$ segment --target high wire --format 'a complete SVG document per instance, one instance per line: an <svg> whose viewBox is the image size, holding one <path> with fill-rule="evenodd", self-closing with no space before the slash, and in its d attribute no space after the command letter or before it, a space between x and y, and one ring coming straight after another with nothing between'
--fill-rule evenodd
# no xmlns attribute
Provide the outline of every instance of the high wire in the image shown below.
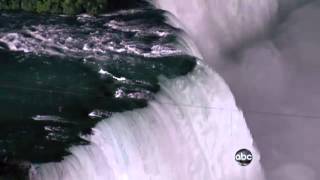
<svg viewBox="0 0 320 180"><path fill-rule="evenodd" d="M253 114L258 114L271 116L286 117L298 118L307 119L320 119L320 116L301 114L288 113L274 112L260 111L256 110L244 109L234 109L218 107L194 105L190 104L177 103L163 102L157 101L155 102L164 105L168 105L180 107L194 108L205 109L211 109L223 111L233 112L237 112L240 110L244 112L244 113ZM50 90L41 88L25 87L10 85L8 85L0 84L0 88L15 89L43 92L54 94L74 95L75 96L97 96L89 93L82 93L66 91L58 90ZM88 90L90 89L85 89Z"/></svg>

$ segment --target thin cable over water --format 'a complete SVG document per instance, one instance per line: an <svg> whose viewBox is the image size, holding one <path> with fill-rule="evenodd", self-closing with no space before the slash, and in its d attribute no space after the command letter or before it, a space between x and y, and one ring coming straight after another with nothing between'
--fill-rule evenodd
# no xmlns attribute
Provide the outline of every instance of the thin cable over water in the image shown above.
<svg viewBox="0 0 320 180"><path fill-rule="evenodd" d="M279 112L272 112L255 110L247 109L240 109L245 113L254 114L258 114L271 116L290 117L294 118L311 119L320 119L320 116L311 115L303 114L283 113ZM19 89L24 90L34 91L51 93L60 94L70 95L79 96L98 96L90 93L85 94L85 93L70 92L68 91L51 90L40 88L25 87L8 85L0 85L1 88ZM188 104L179 103L161 102L157 102L157 103L165 105L169 105L174 106L191 108L210 109L218 110L223 111L229 111L236 112L240 110L236 109L229 109L218 107L207 106L203 106Z"/></svg>

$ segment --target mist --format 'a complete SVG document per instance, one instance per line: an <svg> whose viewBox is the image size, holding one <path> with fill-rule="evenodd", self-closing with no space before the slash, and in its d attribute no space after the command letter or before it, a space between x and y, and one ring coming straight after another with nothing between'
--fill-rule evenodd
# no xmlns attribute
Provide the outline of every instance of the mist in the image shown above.
<svg viewBox="0 0 320 180"><path fill-rule="evenodd" d="M235 52L216 67L217 71L221 74L230 86L237 99L238 104L245 112L247 121L262 156L262 163L266 172L267 179L276 180L280 179L291 180L314 180L319 179L320 164L317 157L320 152L320 143L316 140L320 135L320 115L319 111L320 103L320 85L317 80L320 76L320 61L319 57L320 47L320 24L318 23L320 16L320 5L317 1L313 3L307 4L292 11L280 24L276 24L273 32L263 40L249 44L246 48L240 49Z"/></svg>
<svg viewBox="0 0 320 180"><path fill-rule="evenodd" d="M190 0L187 6L179 1L176 6L163 3L159 6L169 11L182 22L186 31L195 42L205 62L218 72L224 79L230 87L235 96L239 108L243 110L250 130L253 135L254 140L261 154L261 160L267 180L315 180L320 178L320 164L318 156L320 152L320 143L317 139L320 135L320 85L317 80L320 76L320 5L319 1L293 0L275 0L247 2L243 1L196 1ZM192 13L188 12L192 7Z"/></svg>

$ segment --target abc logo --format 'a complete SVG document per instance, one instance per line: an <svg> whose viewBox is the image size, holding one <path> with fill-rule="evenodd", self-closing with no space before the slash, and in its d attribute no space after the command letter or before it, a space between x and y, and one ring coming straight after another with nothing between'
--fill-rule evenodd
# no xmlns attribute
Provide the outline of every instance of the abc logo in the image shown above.
<svg viewBox="0 0 320 180"><path fill-rule="evenodd" d="M245 149L242 149L238 151L237 152L235 155L235 159L241 166L245 166L249 165L252 161L253 160L253 156L251 152L249 150Z"/></svg>

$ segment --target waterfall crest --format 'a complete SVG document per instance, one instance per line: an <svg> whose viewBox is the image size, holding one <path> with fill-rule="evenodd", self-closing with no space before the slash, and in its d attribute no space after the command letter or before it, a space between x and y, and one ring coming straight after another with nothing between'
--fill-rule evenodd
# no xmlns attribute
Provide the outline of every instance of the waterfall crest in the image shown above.
<svg viewBox="0 0 320 180"><path fill-rule="evenodd" d="M185 76L171 80L161 77L161 90L147 108L116 114L98 124L94 130L94 134L86 138L91 142L91 146L79 146L71 149L72 156L67 157L62 163L51 163L34 167L33 176L35 180L103 180L107 179L124 180L176 180L180 179L193 180L263 180L264 176L259 160L259 154L254 145L253 140L242 113L237 107L232 93L222 78L207 66L199 63L194 71ZM157 7L169 11L186 27L185 31L189 34L195 42L197 48L188 43L187 44L194 53L198 49L208 63L222 51L240 42L253 33L260 33L271 20L277 8L276 0L265 1L261 0L248 2L237 0L227 1L205 1L191 0L187 3L182 0L171 1L167 0L160 0L155 2ZM242 148L250 149L254 157L253 163L246 167L241 167L234 161L235 152Z"/></svg>
<svg viewBox="0 0 320 180"><path fill-rule="evenodd" d="M158 180L176 180L180 179L197 180L230 180L234 179L241 180L258 180L263 179L262 172L259 162L259 155L253 146L253 140L244 120L242 112L235 106L234 99L224 81L215 73L205 66L199 65L191 74L172 80L161 79L162 90L150 104L147 108L118 114L98 124L94 131L94 136L87 137L91 145L71 148L72 156L67 157L62 163L51 163L43 165L35 166L33 175L35 180L98 180L107 179L124 180L128 179L137 180L147 179ZM235 162L234 157L235 151L244 148L252 150L254 157L253 163L246 167L242 167Z"/></svg>

